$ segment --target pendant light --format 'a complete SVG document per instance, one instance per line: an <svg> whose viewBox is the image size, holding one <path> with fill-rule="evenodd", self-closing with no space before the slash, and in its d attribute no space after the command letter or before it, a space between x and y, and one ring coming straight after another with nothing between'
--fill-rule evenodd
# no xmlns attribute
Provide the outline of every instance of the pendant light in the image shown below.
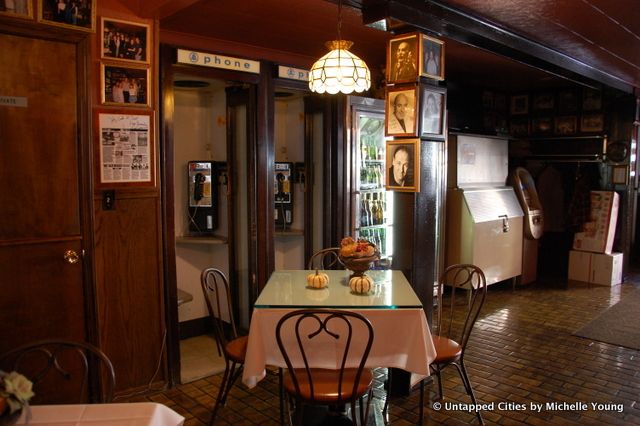
<svg viewBox="0 0 640 426"><path fill-rule="evenodd" d="M309 74L309 87L311 91L318 93L324 93L335 94L340 92L345 94L349 94L355 91L359 93L369 89L371 84L370 72L365 62L348 50L353 44L351 41L341 40L341 16L342 2L340 0L338 4L338 40L329 41L324 45L331 51L314 63Z"/></svg>

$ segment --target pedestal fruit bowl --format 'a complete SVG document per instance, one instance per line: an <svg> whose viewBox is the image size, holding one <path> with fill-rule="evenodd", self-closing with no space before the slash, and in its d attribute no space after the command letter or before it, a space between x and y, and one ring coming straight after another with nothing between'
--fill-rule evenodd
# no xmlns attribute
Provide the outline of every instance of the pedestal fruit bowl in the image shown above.
<svg viewBox="0 0 640 426"><path fill-rule="evenodd" d="M350 278L358 276L363 276L370 268L372 263L380 259L380 254L376 246L367 240L355 240L351 237L346 237L342 239L339 251L339 258L342 264L349 270L353 272Z"/></svg>

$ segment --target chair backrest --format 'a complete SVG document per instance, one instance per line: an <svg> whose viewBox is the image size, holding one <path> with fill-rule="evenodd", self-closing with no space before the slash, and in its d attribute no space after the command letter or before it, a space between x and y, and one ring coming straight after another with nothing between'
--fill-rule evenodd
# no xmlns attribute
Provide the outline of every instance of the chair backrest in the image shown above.
<svg viewBox="0 0 640 426"><path fill-rule="evenodd" d="M113 366L110 360L100 349L89 343L63 340L42 340L18 347L0 356L0 369L7 371L16 371L32 381L35 395L31 403L43 404L98 403L112 402L115 383L115 375ZM92 381L94 377L98 377L99 383Z"/></svg>
<svg viewBox="0 0 640 426"><path fill-rule="evenodd" d="M308 392L311 396L310 401L316 400L316 387L313 382L312 369L320 369L339 370L337 382L334 389L338 396L338 403L342 402L343 389L353 381L353 387L349 390L354 396L370 351L374 336L373 329L368 319L360 314L349 311L329 309L302 309L287 313L279 321L276 327L276 340L294 384L297 394L301 394L301 382L309 383ZM348 377L344 373L347 368L357 368L355 376Z"/></svg>
<svg viewBox="0 0 640 426"><path fill-rule="evenodd" d="M201 286L213 327L216 341L220 350L225 346L227 342L238 337L233 311L229 282L226 276L221 270L214 268L205 268L201 274Z"/></svg>
<svg viewBox="0 0 640 426"><path fill-rule="evenodd" d="M307 265L307 269L313 270L314 269L322 270L327 269L344 269L344 267L340 261L338 254L340 249L337 247L328 248L322 249L314 253L310 258Z"/></svg>
<svg viewBox="0 0 640 426"><path fill-rule="evenodd" d="M440 277L438 282L436 318L434 320L434 333L440 336L447 337L459 343L464 350L474 325L478 317L486 296L487 288L485 275L479 267L471 264L456 264L447 267Z"/></svg>

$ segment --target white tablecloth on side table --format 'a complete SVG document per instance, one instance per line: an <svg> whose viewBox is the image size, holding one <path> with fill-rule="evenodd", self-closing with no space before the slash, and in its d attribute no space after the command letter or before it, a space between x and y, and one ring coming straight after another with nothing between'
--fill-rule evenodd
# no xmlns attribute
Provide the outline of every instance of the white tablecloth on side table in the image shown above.
<svg viewBox="0 0 640 426"><path fill-rule="evenodd" d="M80 426L88 425L93 426L115 426L119 425L136 426L183 426L185 418L168 407L158 403L144 402L139 403L89 404L67 405L35 405L30 407L31 417L28 423L26 423L26 413L23 413L17 424L21 425Z"/></svg>

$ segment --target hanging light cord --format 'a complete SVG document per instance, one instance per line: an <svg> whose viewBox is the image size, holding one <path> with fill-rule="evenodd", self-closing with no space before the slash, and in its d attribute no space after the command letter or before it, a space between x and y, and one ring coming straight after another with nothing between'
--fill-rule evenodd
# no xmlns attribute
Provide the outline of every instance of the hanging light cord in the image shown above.
<svg viewBox="0 0 640 426"><path fill-rule="evenodd" d="M340 41L342 40L341 36L342 16L342 0L339 0L338 3L338 40Z"/></svg>

